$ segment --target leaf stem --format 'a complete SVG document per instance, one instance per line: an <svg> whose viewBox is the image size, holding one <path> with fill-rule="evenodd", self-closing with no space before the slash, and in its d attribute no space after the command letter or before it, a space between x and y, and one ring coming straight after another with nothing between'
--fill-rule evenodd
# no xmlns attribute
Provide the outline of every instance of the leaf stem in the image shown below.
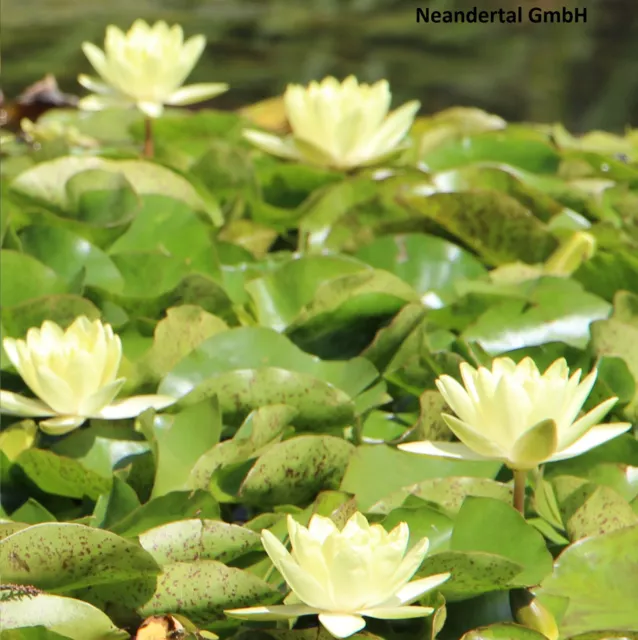
<svg viewBox="0 0 638 640"><path fill-rule="evenodd" d="M145 158L153 158L154 154L154 144L153 135L152 120L150 117L146 117L144 121L145 129L144 148L144 152L143 154Z"/></svg>
<svg viewBox="0 0 638 640"><path fill-rule="evenodd" d="M513 470L514 482L514 496L513 500L515 509L516 509L525 517L524 509L525 493L527 474L527 470Z"/></svg>

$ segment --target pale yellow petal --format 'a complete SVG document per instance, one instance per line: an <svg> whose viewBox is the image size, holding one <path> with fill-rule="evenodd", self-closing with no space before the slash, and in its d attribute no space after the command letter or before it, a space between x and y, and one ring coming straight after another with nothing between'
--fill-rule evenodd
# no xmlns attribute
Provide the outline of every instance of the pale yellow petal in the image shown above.
<svg viewBox="0 0 638 640"><path fill-rule="evenodd" d="M298 597L301 602L309 606L324 609L332 604L330 596L319 582L313 576L302 569L293 559L282 558L278 562L276 566L288 584Z"/></svg>
<svg viewBox="0 0 638 640"><path fill-rule="evenodd" d="M508 457L508 463L511 468L519 470L528 470L534 468L551 457L556 451L558 440L556 425L554 420L549 419L538 423L528 430L521 436L517 440L511 450Z"/></svg>
<svg viewBox="0 0 638 640"><path fill-rule="evenodd" d="M305 615L317 614L319 610L300 604L294 605L275 605L225 610L225 614L233 617L250 620L260 620L265 621L284 620L299 617Z"/></svg>
<svg viewBox="0 0 638 640"><path fill-rule="evenodd" d="M90 417L99 416L101 411L110 405L119 392L126 381L126 378L120 378L104 385L99 388L93 393L84 397L80 403L78 414Z"/></svg>
<svg viewBox="0 0 638 640"><path fill-rule="evenodd" d="M380 128L372 138L370 144L371 153L375 155L380 155L395 147L407 134L414 121L414 118L420 107L420 102L416 101L410 101L391 113Z"/></svg>
<svg viewBox="0 0 638 640"><path fill-rule="evenodd" d="M111 81L105 56L103 51L93 44L85 41L82 45L82 50L97 73L109 84Z"/></svg>
<svg viewBox="0 0 638 640"><path fill-rule="evenodd" d="M441 416L448 426L458 438L466 445L482 456L498 458L505 454L499 443L487 436L476 431L476 426L462 421L455 417L447 414L442 414ZM481 426L489 427L487 425L476 425Z"/></svg>
<svg viewBox="0 0 638 640"><path fill-rule="evenodd" d="M360 612L361 614L371 618L382 619L408 619L429 616L434 612L434 608L423 606L398 606L396 607L377 607Z"/></svg>
<svg viewBox="0 0 638 640"><path fill-rule="evenodd" d="M46 366L42 365L37 370L37 392L39 397L58 414L64 415L69 414L76 415L80 400L67 382L55 372Z"/></svg>
<svg viewBox="0 0 638 640"><path fill-rule="evenodd" d="M163 409L175 403L176 399L170 396L162 395L140 395L116 401L97 412L93 417L109 420L113 420L137 417L146 410L150 408L157 410Z"/></svg>
<svg viewBox="0 0 638 640"><path fill-rule="evenodd" d="M361 616L349 614L331 613L319 613L319 620L330 634L337 638L345 638L351 636L365 627L365 621Z"/></svg>
<svg viewBox="0 0 638 640"><path fill-rule="evenodd" d="M440 574L436 574L410 582L397 591L395 595L399 605L407 605L416 600L424 594L435 589L448 580L451 576L450 572Z"/></svg>
<svg viewBox="0 0 638 640"><path fill-rule="evenodd" d="M395 572L390 578L388 584L389 591L394 599L400 591L418 570L422 563L429 548L429 541L427 537L417 542L397 565ZM400 600L393 604L404 604ZM380 604L388 600L377 603Z"/></svg>
<svg viewBox="0 0 638 640"><path fill-rule="evenodd" d="M610 423L596 426L592 428L576 442L554 454L549 461L552 462L566 459L580 455L628 431L631 427L631 423Z"/></svg>
<svg viewBox="0 0 638 640"><path fill-rule="evenodd" d="M326 537L339 531L334 521L330 518L318 514L314 514L310 519L308 526L308 530L313 537L321 542L325 541ZM292 525L290 521L294 521L291 516L289 516L289 529Z"/></svg>
<svg viewBox="0 0 638 640"><path fill-rule="evenodd" d="M574 423L567 427L563 428L559 434L559 443L558 450L563 450L578 441L589 429L598 424L603 417L607 414L616 403L618 398L614 397L606 400L595 407Z"/></svg>
<svg viewBox="0 0 638 640"><path fill-rule="evenodd" d="M151 118L158 118L163 114L164 108L162 102L157 102L145 100L141 100L136 103L139 110L147 116Z"/></svg>
<svg viewBox="0 0 638 640"><path fill-rule="evenodd" d="M227 83L203 83L199 84L195 84L182 87L173 92L166 100L166 104L171 105L187 105L210 99L227 91L229 87Z"/></svg>
<svg viewBox="0 0 638 640"><path fill-rule="evenodd" d="M458 383L455 379L447 375L441 375L435 382L436 386L446 402L457 415L462 420L471 424L475 422L477 414L474 404L464 387Z"/></svg>
<svg viewBox="0 0 638 640"><path fill-rule="evenodd" d="M282 139L274 135L254 130L243 130L242 136L261 150L276 156L288 159L298 159L298 153L290 142Z"/></svg>
<svg viewBox="0 0 638 640"><path fill-rule="evenodd" d="M54 411L39 399L28 398L12 392L4 390L0 390L0 413L23 417L42 417L55 415Z"/></svg>
<svg viewBox="0 0 638 640"><path fill-rule="evenodd" d="M60 416L48 419L39 423L39 428L46 434L58 436L66 434L82 425L86 420L86 418L81 416Z"/></svg>
<svg viewBox="0 0 638 640"><path fill-rule="evenodd" d="M289 552L276 536L266 529L261 531L261 540L265 550L273 563L278 567L279 562L284 559L291 558L291 556Z"/></svg>
<svg viewBox="0 0 638 640"><path fill-rule="evenodd" d="M491 456L484 456L471 449L464 444L459 442L447 442L419 441L409 443L399 444L397 448L411 453L463 460L489 461L496 459Z"/></svg>
<svg viewBox="0 0 638 640"><path fill-rule="evenodd" d="M84 74L80 74L77 79L79 84L90 91L99 94L110 94L113 90L110 85L106 83L96 79Z"/></svg>

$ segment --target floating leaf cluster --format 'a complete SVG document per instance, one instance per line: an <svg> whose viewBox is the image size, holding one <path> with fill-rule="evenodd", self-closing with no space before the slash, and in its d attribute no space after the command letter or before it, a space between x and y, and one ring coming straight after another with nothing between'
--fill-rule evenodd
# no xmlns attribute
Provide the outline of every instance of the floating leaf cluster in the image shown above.
<svg viewBox="0 0 638 640"><path fill-rule="evenodd" d="M89 88L138 109L51 110L2 147L0 228L2 417L0 436L0 625L9 640L103 640L162 633L183 637L246 640L324 640L333 636L379 640L512 640L638 638L638 174L636 136L594 132L576 139L559 125L513 124L473 108L457 108L414 119L409 105L389 116L389 89L331 80L303 89L236 112L165 110L196 59L197 43L151 101L115 71L158 63L145 37L181 51L182 30L138 25L128 36L111 30L104 54L88 54L106 84ZM299 111L288 121L291 100L305 104L323 125L308 139ZM250 130L295 152L279 159L245 137ZM345 120L331 94L362 90ZM372 108L376 116L352 129L342 123ZM372 145L373 124L388 130ZM115 409L128 401L137 405L125 415ZM363 154L362 131L372 140Z"/></svg>

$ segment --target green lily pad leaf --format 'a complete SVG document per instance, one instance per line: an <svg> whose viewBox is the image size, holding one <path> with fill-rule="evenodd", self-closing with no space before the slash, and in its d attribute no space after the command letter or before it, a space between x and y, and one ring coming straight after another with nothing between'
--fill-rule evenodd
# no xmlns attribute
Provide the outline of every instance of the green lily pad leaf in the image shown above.
<svg viewBox="0 0 638 640"><path fill-rule="evenodd" d="M436 193L432 195L420 195L417 188L399 193L400 203L416 214L436 224L474 251L489 265L494 266L519 261L531 264L543 262L557 246L557 242L540 221L526 208L513 198L497 191L486 191L467 193Z"/></svg>
<svg viewBox="0 0 638 640"><path fill-rule="evenodd" d="M441 300L455 296L455 281L463 279L472 279L481 277L487 273L485 267L469 253L457 246L442 239L424 234L407 234L401 235L379 237L356 253L357 258L378 269L383 269L396 275L412 287L422 298L425 302L436 297Z"/></svg>
<svg viewBox="0 0 638 640"><path fill-rule="evenodd" d="M247 249L244 245L241 237L234 238L238 243L234 243L232 238L221 239L222 234L226 237L225 233L231 223L229 222L219 234L216 239L216 248L220 263L224 266L240 266L255 263L255 254ZM250 221L243 220L237 222L246 222L250 223ZM246 228L252 228L251 224ZM270 246L270 242L264 251Z"/></svg>
<svg viewBox="0 0 638 640"><path fill-rule="evenodd" d="M411 130L411 136L419 141L414 155L416 160L445 142L466 136L478 134L490 131L498 131L506 128L507 122L498 116L473 107L452 107L428 116L417 117Z"/></svg>
<svg viewBox="0 0 638 640"><path fill-rule="evenodd" d="M432 180L437 189L443 192L456 192L492 189L508 194L525 206L539 219L544 222L548 222L563 211L563 205L534 184L534 180L526 180L525 172L521 174L511 165L488 166L482 165L472 165L467 167L441 173L433 176Z"/></svg>
<svg viewBox="0 0 638 640"><path fill-rule="evenodd" d="M0 540L5 538L15 532L28 527L29 524L17 522L13 522L8 520L0 520Z"/></svg>
<svg viewBox="0 0 638 640"><path fill-rule="evenodd" d="M309 250L319 251L323 248L333 226L342 218L356 207L374 198L376 190L375 182L364 176L330 184L314 192L301 206L301 219L299 225L304 245Z"/></svg>
<svg viewBox="0 0 638 640"><path fill-rule="evenodd" d="M172 492L186 489L192 466L201 456L219 441L222 429L220 408L216 396L182 409L176 414L160 414L152 415L151 411L145 413L139 420L142 429L148 441L152 443L156 466L155 482L153 486L152 499Z"/></svg>
<svg viewBox="0 0 638 640"><path fill-rule="evenodd" d="M129 110L113 109L98 111L87 111L75 109L57 108L48 111L44 114L38 120L47 124L55 122L74 127L81 133L110 145L124 146L132 141L129 129L134 122L142 124L144 116L140 111L133 109Z"/></svg>
<svg viewBox="0 0 638 640"><path fill-rule="evenodd" d="M532 586L538 583L552 571L552 557L547 548L542 535L532 526L526 523L525 519L512 507L499 500L487 497L468 497L464 501L456 517L451 542L451 549L458 551L479 551L501 555L522 566L523 570L516 578L515 584L519 586Z"/></svg>
<svg viewBox="0 0 638 640"><path fill-rule="evenodd" d="M625 433L577 457L550 464L545 467L545 478L553 478L565 475L574 476L585 479L596 484L609 487L619 494L626 501L632 501L638 494L638 478L635 473L635 469L638 465L638 441L632 433ZM588 402L598 403L590 396Z"/></svg>
<svg viewBox="0 0 638 640"><path fill-rule="evenodd" d="M458 341L454 334L447 330L437 329L428 323L422 322L403 343L388 366L385 375L386 380L411 394L420 398L423 394L423 389L431 389L439 375L446 374L457 378L460 363L468 358L475 359L475 355L469 355L462 342ZM431 425L423 421L419 421L418 428L433 428L438 430L441 425L437 425L438 420L434 420Z"/></svg>
<svg viewBox="0 0 638 640"><path fill-rule="evenodd" d="M8 461L12 461L16 459L20 453L31 448L35 443L37 435L37 424L32 420L26 419L8 426L0 432L0 450L6 457Z"/></svg>
<svg viewBox="0 0 638 640"><path fill-rule="evenodd" d="M65 206L55 202L53 204L72 214L72 217L86 223L102 226L117 226L124 221L130 221L140 207L140 199L131 182L121 173L116 173L97 168L93 169L82 170L69 177L65 184ZM37 196L36 199L45 200Z"/></svg>
<svg viewBox="0 0 638 640"><path fill-rule="evenodd" d="M313 503L312 508L313 513L325 516L331 518L341 530L348 520L357 511L356 502L353 496L341 491L336 491L329 490L320 492Z"/></svg>
<svg viewBox="0 0 638 640"><path fill-rule="evenodd" d="M367 414L362 426L361 433L362 441L371 444L381 442L390 443L404 436L407 427L393 414L377 410L373 410Z"/></svg>
<svg viewBox="0 0 638 640"><path fill-rule="evenodd" d="M98 190L104 189L104 172L120 175L133 185L137 194L152 194L168 196L182 201L195 210L206 212L207 206L195 189L187 180L171 170L160 165L145 160L111 160L103 158L67 156L39 164L19 175L12 184L13 189L21 194L64 211L72 210L72 197L67 187L67 183L78 174L92 170L81 179L89 183L98 176L97 184ZM75 184L72 193L76 190Z"/></svg>
<svg viewBox="0 0 638 640"><path fill-rule="evenodd" d="M15 462L35 485L43 491L55 495L77 498L89 497L95 500L102 493L109 491L111 483L110 478L106 478L84 467L79 461L57 455L53 452L40 449L30 449L21 453Z"/></svg>
<svg viewBox="0 0 638 640"><path fill-rule="evenodd" d="M262 198L251 200L250 205L253 220L281 230L293 227L299 219L307 214L310 203L321 199L323 193L336 183L337 190L344 178L342 173L300 163L284 163L269 157L263 159L256 165L257 175L261 188Z"/></svg>
<svg viewBox="0 0 638 640"><path fill-rule="evenodd" d="M605 631L598 631L589 633L579 634L575 636L571 636L568 640L615 640L613 639L622 640L638 640L638 632L622 631L614 631L609 630Z"/></svg>
<svg viewBox="0 0 638 640"><path fill-rule="evenodd" d="M449 460L430 458L426 459L422 456L406 452L384 445L362 445L357 447L351 458L340 490L356 495L358 505L360 510L365 512L374 504L392 492L429 478L446 478L452 476L461 476L485 478L493 478L501 467L499 463ZM382 469L383 473L378 472Z"/></svg>
<svg viewBox="0 0 638 640"><path fill-rule="evenodd" d="M507 164L537 173L554 173L558 170L560 156L538 133L509 128L503 131L490 131L449 141L425 152L420 159L423 167L429 171L437 172L479 162L494 162Z"/></svg>
<svg viewBox="0 0 638 640"><path fill-rule="evenodd" d="M477 629L463 635L461 640L546 640L546 636L538 632L523 626L511 623L503 623L488 626Z"/></svg>
<svg viewBox="0 0 638 640"><path fill-rule="evenodd" d="M634 396L638 391L638 384L634 379L625 361L619 357L615 356L601 356L598 360L598 374L595 386L590 395L590 401L602 401L610 397L618 397L618 405L625 405L631 402Z"/></svg>
<svg viewBox="0 0 638 640"><path fill-rule="evenodd" d="M620 291L614 296L614 311L610 319L597 321L592 325L591 332L594 351L597 355L613 356L622 359L626 364L633 377L636 384L636 392L631 402L624 410L629 419L638 418L638 296L628 292Z"/></svg>
<svg viewBox="0 0 638 640"><path fill-rule="evenodd" d="M324 628L320 626L313 626L312 628L287 630L279 629L260 629L252 628L244 630L239 630L233 637L234 640L332 640L333 636ZM354 640L384 640L381 636L375 635L367 630L364 632L355 634L348 637Z"/></svg>
<svg viewBox="0 0 638 640"><path fill-rule="evenodd" d="M152 528L168 523L195 517L214 520L219 519L220 515L219 505L209 493L198 490L194 491L176 491L153 499L131 512L112 526L111 531L126 537L133 537Z"/></svg>
<svg viewBox="0 0 638 640"><path fill-rule="evenodd" d="M32 627L24 627L17 629L3 631L2 640L68 640L69 636L65 636L39 625Z"/></svg>
<svg viewBox="0 0 638 640"><path fill-rule="evenodd" d="M100 286L106 289L117 289L123 287L123 278L109 257L98 248L92 245L86 240L65 229L48 226L40 226L32 225L22 230L19 235L24 252L34 257L50 268L68 283L72 282L80 271L84 271L83 280L84 284Z"/></svg>
<svg viewBox="0 0 638 640"><path fill-rule="evenodd" d="M17 522L31 524L37 524L45 522L56 522L57 518L53 514L40 504L34 498L30 498L18 508L11 513L11 518Z"/></svg>
<svg viewBox="0 0 638 640"><path fill-rule="evenodd" d="M550 482L545 477L539 476L535 480L533 504L536 512L542 518L554 527L562 530L564 527L554 488Z"/></svg>
<svg viewBox="0 0 638 640"><path fill-rule="evenodd" d="M140 544L161 565L177 562L194 562L198 560L216 560L220 562L227 563L250 551L261 550L260 536L254 532L239 526L219 521L193 519L174 522L151 529L139 535Z"/></svg>
<svg viewBox="0 0 638 640"><path fill-rule="evenodd" d="M181 397L205 380L229 371L274 367L307 374L330 383L353 398L371 385L378 377L376 369L364 358L356 358L346 362L324 362L303 352L286 338L272 330L260 327L240 327L217 334L203 341L187 356L177 364L161 382L158 392ZM275 404L273 400L265 404Z"/></svg>
<svg viewBox="0 0 638 640"><path fill-rule="evenodd" d="M613 250L600 249L590 260L585 262L573 275L574 279L580 282L591 292L611 301L615 293L621 290L629 291L634 294L638 294L638 257L636 257L634 249L624 249L619 247Z"/></svg>
<svg viewBox="0 0 638 640"><path fill-rule="evenodd" d="M178 257L191 259L206 250L212 254L212 228L208 225L183 201L168 196L152 196L152 206L146 205L137 214L125 233L118 238L109 249L110 254L133 251L163 251Z"/></svg>
<svg viewBox="0 0 638 640"><path fill-rule="evenodd" d="M363 356L375 365L379 371L385 371L395 355L406 340L421 324L427 313L426 307L420 303L411 303L403 307L388 325L379 330L371 344L362 352Z"/></svg>
<svg viewBox="0 0 638 640"><path fill-rule="evenodd" d="M107 479L111 478L114 469L149 451L150 447L149 443L143 440L140 435L133 432L129 426L119 422L95 421L90 422L90 427L75 430L63 439L59 439L51 445L51 451L65 459L69 459L81 464L86 469Z"/></svg>
<svg viewBox="0 0 638 640"><path fill-rule="evenodd" d="M507 589L514 579L524 569L521 565L498 554L483 552L473 552L452 550L437 553L426 557L415 577L419 578L440 573L450 572L451 576L439 589L446 599L451 602L467 599L481 594L499 590Z"/></svg>
<svg viewBox="0 0 638 640"><path fill-rule="evenodd" d="M580 165L588 164L591 170L586 173L587 177L592 175L606 180L613 180L627 182L633 186L638 184L638 171L630 164L617 159L607 154L599 153L588 151L571 151L563 154L564 161L568 163L572 163Z"/></svg>
<svg viewBox="0 0 638 640"><path fill-rule="evenodd" d="M274 445L259 457L241 483L238 493L239 500L249 504L269 505L305 503L314 497L319 491L329 489L338 489L354 447L343 439L330 436L303 435Z"/></svg>
<svg viewBox="0 0 638 640"><path fill-rule="evenodd" d="M230 297L230 293L226 291L224 287L213 278L205 273L190 273L184 277L175 290L166 296L166 300L162 309L182 304L189 305L197 305L206 311L219 317L226 322L234 324L239 324L233 309L233 301ZM190 266L186 260L185 264L190 270Z"/></svg>
<svg viewBox="0 0 638 640"><path fill-rule="evenodd" d="M494 355L526 347L539 345L549 342L562 342L578 348L584 348L590 339L590 323L608 317L610 306L606 301L583 290L580 285L570 280L555 278L541 278L527 300L507 300L493 305L473 323L462 332L465 340L478 342L483 349Z"/></svg>
<svg viewBox="0 0 638 640"><path fill-rule="evenodd" d="M419 402L420 410L418 419L410 433L410 440L452 441L454 438L451 431L440 415L447 411L448 407L446 402L438 391L425 390L419 397Z"/></svg>
<svg viewBox="0 0 638 640"><path fill-rule="evenodd" d="M254 453L271 443L280 441L285 428L298 413L295 408L285 405L266 405L251 412L235 434L232 439L221 442L202 455L192 467L188 483L189 487L208 490L211 478L217 469L253 458Z"/></svg>
<svg viewBox="0 0 638 640"><path fill-rule="evenodd" d="M35 258L29 255L10 250L2 249L0 253L0 270L2 274L2 286L0 292L0 304L4 307L10 307L32 299L53 294L67 293L67 284L52 269L40 262Z"/></svg>
<svg viewBox="0 0 638 640"><path fill-rule="evenodd" d="M139 614L143 616L157 615L169 611L187 616L193 623L203 626L215 620L224 619L224 609L239 608L254 605L270 604L280 599L281 595L261 579L243 570L228 567L220 562L209 560L200 560L192 563L178 562L165 565L161 574L158 578L156 590L151 599L138 609ZM175 585L180 585L179 589L175 590Z"/></svg>
<svg viewBox="0 0 638 640"><path fill-rule="evenodd" d="M553 574L543 582L543 592L553 596L561 596L570 599L560 626L561 634L567 636L606 629L633 631L638 628L638 609L635 605L635 595L638 591L638 526L633 526L583 539L569 546L556 560Z"/></svg>
<svg viewBox="0 0 638 640"><path fill-rule="evenodd" d="M152 375L158 377L167 373L183 358L206 339L228 329L228 325L222 320L216 316L206 312L200 307L192 305L185 305L167 309L165 318L160 321L155 328L153 346L146 355L141 366L150 371Z"/></svg>
<svg viewBox="0 0 638 640"><path fill-rule="evenodd" d="M293 341L305 350L326 358L333 358L356 355L373 340L377 330L406 304L419 300L416 292L405 282L391 273L380 270L370 270L335 278L319 286L312 302L305 307L285 332Z"/></svg>
<svg viewBox="0 0 638 640"><path fill-rule="evenodd" d="M114 626L110 619L100 610L85 602L67 597L45 594L39 594L31 597L27 597L2 603L2 619L3 639L6 631L19 628L24 635L15 636L16 639L31 640L26 631L31 627L43 627L70 640L115 640L129 638L128 634ZM48 636L43 636L41 640L48 640ZM35 635L33 640L40 637ZM7 635L8 640L11 636Z"/></svg>
<svg viewBox="0 0 638 640"><path fill-rule="evenodd" d="M123 287L115 292L121 295L112 298L119 303L121 299L126 303L129 298L150 298L164 294L173 290L187 272L187 267L184 261L164 253L148 251L131 251L114 254L111 258L123 279Z"/></svg>
<svg viewBox="0 0 638 640"><path fill-rule="evenodd" d="M335 255L336 256L308 256L295 258L286 262L274 271L261 278L254 279L246 284L246 288L254 304L259 324L280 331L284 330L298 316L302 309L312 301L319 286L326 281L348 274L356 273L368 269L365 265L351 257Z"/></svg>
<svg viewBox="0 0 638 640"><path fill-rule="evenodd" d="M172 110L160 119L154 121L154 133L157 139L163 144L167 144L196 155L200 155L209 145L211 139L220 138L234 140L239 140L243 129L247 126L247 122L235 112L220 111L211 109L204 109L197 112L176 111ZM144 127L141 121L130 127L137 140L144 140ZM199 144L196 150L194 144Z"/></svg>
<svg viewBox="0 0 638 640"><path fill-rule="evenodd" d="M409 496L413 496L437 505L448 512L457 513L468 496L493 498L508 503L512 501L512 489L506 485L487 478L457 477L449 477L445 478L432 478L401 489L378 501L367 510L371 513L389 513L394 509L402 505Z"/></svg>
<svg viewBox="0 0 638 640"><path fill-rule="evenodd" d="M102 494L97 501L89 525L104 529L108 529L141 506L140 500L132 487L122 480L118 475L114 475L110 492L107 494Z"/></svg>
<svg viewBox="0 0 638 640"><path fill-rule="evenodd" d="M223 318L231 314L231 301L221 286L205 274L189 274L190 267L185 260L158 252L140 252L117 253L111 257L125 279L124 289L117 292L106 291L96 287L89 288L91 294L120 307L132 316L140 318L159 317L166 308L180 304L197 304L207 311L219 315Z"/></svg>
<svg viewBox="0 0 638 640"><path fill-rule="evenodd" d="M614 531L631 525L638 524L638 515L634 513L630 505L619 494L609 487L597 485L582 479L570 476L559 476L552 479L552 484L555 490L559 508L569 539L575 541L585 537Z"/></svg>
<svg viewBox="0 0 638 640"><path fill-rule="evenodd" d="M4 580L12 583L33 585L42 589L66 592L90 585L121 581L145 575L158 573L159 567L150 555L138 546L112 533L78 524L64 523L43 523L17 531L0 542L2 575Z"/></svg>
<svg viewBox="0 0 638 640"><path fill-rule="evenodd" d="M186 406L214 395L219 396L221 413L226 424L238 426L252 411L266 405L284 404L294 408L298 411L293 423L300 429L315 430L347 426L355 419L355 406L348 394L330 384L309 375L277 368L268 367L255 370L241 370L224 373L201 383L180 402L180 406Z"/></svg>
<svg viewBox="0 0 638 640"><path fill-rule="evenodd" d="M70 325L75 318L81 315L86 315L91 321L101 316L99 309L91 302L77 295L63 294L59 295L46 295L45 297L29 300L17 305L0 309L0 316L7 335L14 337L24 337L29 328L40 326L47 319L55 322L64 328ZM3 288L5 279L3 274ZM4 358L2 364L7 363Z"/></svg>
<svg viewBox="0 0 638 640"><path fill-rule="evenodd" d="M410 536L409 547L413 545L425 537L429 540L428 554L432 554L448 550L453 526L453 522L451 518L437 510L423 503L417 506L416 504L392 510L381 522L385 529L389 531L402 522L406 522L409 526Z"/></svg>

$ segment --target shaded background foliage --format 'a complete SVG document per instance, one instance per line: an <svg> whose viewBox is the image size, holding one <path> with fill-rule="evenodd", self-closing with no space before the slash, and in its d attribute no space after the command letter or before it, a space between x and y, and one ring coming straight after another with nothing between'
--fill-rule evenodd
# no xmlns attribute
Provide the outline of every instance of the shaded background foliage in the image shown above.
<svg viewBox="0 0 638 640"><path fill-rule="evenodd" d="M102 43L105 25L113 23L125 28L137 17L183 23L186 34L205 33L209 46L192 76L193 81L227 81L233 90L215 100L215 107L232 108L280 93L288 81L305 82L331 73L341 77L353 72L366 81L389 77L396 102L418 97L426 114L454 105L474 105L515 121L562 121L570 130L585 131L595 128L619 131L638 120L638 4L633 0L436 0L141 0L82 1L71 0L27 0L4 3L2 36L3 88L9 98L49 71L56 75L64 91L78 92L77 73L90 71L79 45L85 40ZM539 6L544 9L587 8L587 24L483 24L429 25L416 23L416 7L444 10L467 9L475 5L487 9Z"/></svg>

